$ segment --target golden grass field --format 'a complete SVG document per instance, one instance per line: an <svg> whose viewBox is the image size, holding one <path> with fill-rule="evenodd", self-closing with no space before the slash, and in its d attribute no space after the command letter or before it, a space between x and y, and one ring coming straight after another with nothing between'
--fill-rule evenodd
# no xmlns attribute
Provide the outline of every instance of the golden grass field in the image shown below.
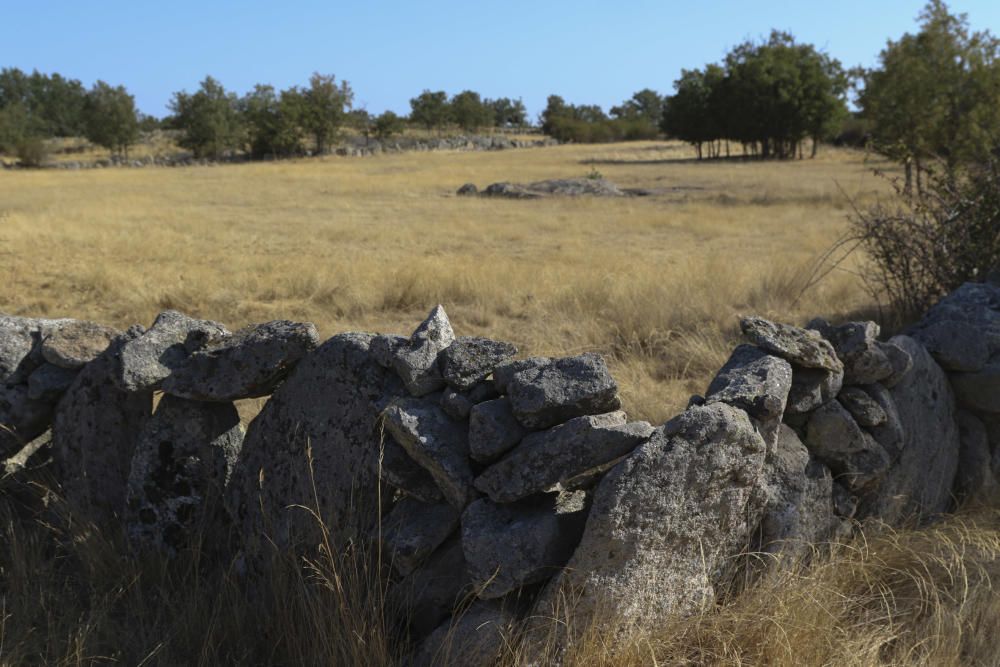
<svg viewBox="0 0 1000 667"><path fill-rule="evenodd" d="M652 142L601 146L569 146L491 153L421 153L208 167L0 172L0 311L26 315L83 317L117 325L148 324L161 309L174 308L236 326L276 318L313 320L324 335L349 330L409 332L436 302L444 303L459 334L486 334L518 343L524 354L563 354L595 349L609 356L630 415L659 423L683 408L689 394L702 391L737 339L737 315L750 312L797 323L819 314L835 320L877 312L857 275L858 256L802 294L817 260L845 230L852 199L863 206L892 191L870 168L888 166L859 152L826 149L814 160L781 163L695 162L688 147L674 143ZM188 664L385 665L397 658L376 572L356 569L368 561L355 555L325 553L312 562L280 562L271 577L249 592L224 564L203 563L197 547L173 563L124 558L121 536L77 524L67 531L52 524L20 526L4 514L0 519L0 665ZM871 526L851 542L818 551L810 566L782 568L733 601L610 651L599 627L565 656L567 665L997 665L1000 600L992 584L1000 575L1000 512L979 508L924 528L897 531ZM453 193L462 184L584 176L595 169L622 187L663 188L663 194L647 198L520 201L458 198ZM522 664L514 647L504 664Z"/></svg>
<svg viewBox="0 0 1000 667"><path fill-rule="evenodd" d="M752 312L796 322L818 314L836 319L872 304L855 275L837 272L797 300L814 260L844 231L851 197L864 204L890 188L871 173L872 161L860 152L826 149L814 160L780 163L696 162L685 144L650 142L596 146L568 146L510 151L408 153L366 158L331 158L209 167L1 172L0 183L0 310L19 315L87 317L113 325L149 324L159 310L174 308L235 327L281 317L315 322L323 335L352 330L409 333L437 301L444 304L459 335L487 335L515 342L524 354L565 354L594 349L609 356L631 415L660 423L683 407L689 394L702 391L736 339L737 315ZM646 198L516 201L456 197L460 184L584 176L595 169L620 186L666 189L664 194Z"/></svg>

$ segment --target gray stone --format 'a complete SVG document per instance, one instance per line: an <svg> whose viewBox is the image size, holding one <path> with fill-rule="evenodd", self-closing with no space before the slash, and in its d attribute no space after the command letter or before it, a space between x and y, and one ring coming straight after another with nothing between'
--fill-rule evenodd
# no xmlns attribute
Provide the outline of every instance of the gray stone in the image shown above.
<svg viewBox="0 0 1000 667"><path fill-rule="evenodd" d="M79 370L70 369L57 366L47 362L34 370L28 377L28 395L30 399L52 403L56 402L61 395L71 386Z"/></svg>
<svg viewBox="0 0 1000 667"><path fill-rule="evenodd" d="M451 536L459 524L459 512L447 503L426 503L414 498L404 497L393 508L383 520L381 540L384 557L390 561L393 567L399 575L405 576L411 573Z"/></svg>
<svg viewBox="0 0 1000 667"><path fill-rule="evenodd" d="M987 283L965 283L944 298L927 312L922 321L914 328L913 335L917 335L919 330L939 321L962 322L985 335L990 357L1000 354L1000 287Z"/></svg>
<svg viewBox="0 0 1000 667"><path fill-rule="evenodd" d="M857 387L844 387L838 396L838 400L841 404L851 415L860 426L867 427L876 427L887 423L888 417L881 405L862 389Z"/></svg>
<svg viewBox="0 0 1000 667"><path fill-rule="evenodd" d="M859 504L859 498L848 490L841 484L834 482L832 496L835 515L844 519L851 519L856 515Z"/></svg>
<svg viewBox="0 0 1000 667"><path fill-rule="evenodd" d="M509 400L505 396L495 400L483 402L473 407L469 415L469 448L471 458L480 463L491 463L516 446L529 432L514 416Z"/></svg>
<svg viewBox="0 0 1000 667"><path fill-rule="evenodd" d="M479 193L478 189L476 185L472 183L465 183L457 190L456 194L459 196L477 196Z"/></svg>
<svg viewBox="0 0 1000 667"><path fill-rule="evenodd" d="M621 405L617 395L618 388L602 357L593 353L586 353L578 356L556 359L541 367L527 368L513 375L507 386L508 394L514 414L523 425L531 429L547 428L578 416L616 411Z"/></svg>
<svg viewBox="0 0 1000 667"><path fill-rule="evenodd" d="M1000 361L992 361L976 372L964 373L955 372L950 375L951 385L960 404L964 407L979 411L993 413L1000 413Z"/></svg>
<svg viewBox="0 0 1000 667"><path fill-rule="evenodd" d="M210 343L178 364L163 382L163 391L172 395L193 400L225 402L269 395L287 376L303 357L316 348L319 341L315 326L310 323L299 323L287 321L273 321L243 329L229 337Z"/></svg>
<svg viewBox="0 0 1000 667"><path fill-rule="evenodd" d="M877 482L890 467L891 461L888 453L873 437L862 429L847 410L838 401L832 401L817 409L810 417L807 427L805 443L811 454L829 467L840 482L853 491Z"/></svg>
<svg viewBox="0 0 1000 667"><path fill-rule="evenodd" d="M106 351L84 367L58 403L52 429L52 453L55 470L67 503L79 516L99 522L123 516L130 465L139 434L152 409L152 395L148 392L125 392L116 385L117 361L123 349L135 340L136 331L131 331L116 339Z"/></svg>
<svg viewBox="0 0 1000 667"><path fill-rule="evenodd" d="M251 422L225 500L249 555L254 556L273 544L276 549L311 549L323 542L323 533L314 516L297 506L308 507L323 517L333 545L341 545L360 535L368 535L375 524L380 503L387 503L392 490L379 484L379 465L382 437L377 425L379 410L398 381L372 360L368 352L372 336L363 334L344 334L333 337L303 359L267 402L259 415Z"/></svg>
<svg viewBox="0 0 1000 667"><path fill-rule="evenodd" d="M429 471L448 502L461 511L470 501L474 493L472 486L473 474L469 464L469 448L467 427L463 424L450 419L439 406L429 401L408 397L395 400L381 413L385 428L416 462Z"/></svg>
<svg viewBox="0 0 1000 667"><path fill-rule="evenodd" d="M867 427L868 432L872 434L875 439L887 452L893 461L897 460L904 444L904 437L903 426L890 391L880 383L876 383L861 388L871 399L875 401L882 410L886 418L882 424Z"/></svg>
<svg viewBox="0 0 1000 667"><path fill-rule="evenodd" d="M407 343L396 348L392 354L392 365L411 395L419 397L442 389L445 385L438 358L441 352L453 343L455 338L450 322L442 306L438 305L431 312L428 317L414 332Z"/></svg>
<svg viewBox="0 0 1000 667"><path fill-rule="evenodd" d="M651 436L653 429L647 422L626 423L625 413L620 411L601 415L579 417L545 431L530 434L505 457L485 470L475 481L476 488L485 493L496 503L512 502L545 490L560 482L573 478L591 469L629 454Z"/></svg>
<svg viewBox="0 0 1000 667"><path fill-rule="evenodd" d="M493 381L497 391L501 394L507 394L510 381L516 374L524 370L543 367L552 363L551 359L544 357L530 357L525 359L513 360L498 365L493 372Z"/></svg>
<svg viewBox="0 0 1000 667"><path fill-rule="evenodd" d="M441 353L442 373L445 380L451 387L460 390L468 390L488 377L497 366L513 358L518 350L513 344L476 337L459 337Z"/></svg>
<svg viewBox="0 0 1000 667"><path fill-rule="evenodd" d="M407 337L391 334L381 334L375 336L372 340L370 348L371 354L374 360L383 367L388 369L392 368L393 362L393 356L396 350L405 345L408 341Z"/></svg>
<svg viewBox="0 0 1000 667"><path fill-rule="evenodd" d="M959 431L959 445L958 466L955 479L954 490L956 498L960 501L972 498L993 487L995 482L991 466L991 453L986 428L976 416L964 410L959 410L956 415L956 420Z"/></svg>
<svg viewBox="0 0 1000 667"><path fill-rule="evenodd" d="M567 502L568 511L558 503L555 494L516 504L497 504L487 499L480 499L470 504L462 514L462 546L470 576L478 596L483 599L495 599L526 585L548 580L568 561L580 539L587 517L586 491L578 491L571 495L581 496L574 502Z"/></svg>
<svg viewBox="0 0 1000 667"><path fill-rule="evenodd" d="M743 344L735 349L726 363L711 382L705 396L706 403L723 402L742 409L752 417L760 421L780 420L783 415L792 380L792 369L790 364L782 358L770 355L755 346Z"/></svg>
<svg viewBox="0 0 1000 667"><path fill-rule="evenodd" d="M902 347L913 358L913 368L890 392L903 431L903 440L898 457L874 494L863 498L860 510L864 516L877 516L891 525L913 516L926 516L946 511L951 507L953 483L958 465L959 437L955 417L955 400L946 376L923 347L913 339L905 336L897 336L890 341Z"/></svg>
<svg viewBox="0 0 1000 667"><path fill-rule="evenodd" d="M516 615L500 600L478 600L468 608L442 624L422 642L405 663L410 667L436 667L443 665L478 667L501 664L512 655L516 632Z"/></svg>
<svg viewBox="0 0 1000 667"><path fill-rule="evenodd" d="M545 591L533 610L536 616L556 619L563 599L573 599L573 632L591 627L591 623L612 619L633 630L655 630L674 615L699 611L715 602L715 583L728 580L734 556L745 548L763 515L765 497L762 492L766 446L745 412L722 403L692 408L655 431L652 437L606 475L597 488L584 535L568 565ZM614 636L616 628L608 626L604 635Z"/></svg>
<svg viewBox="0 0 1000 667"><path fill-rule="evenodd" d="M401 608L408 623L412 634L419 638L425 637L435 630L471 593L471 586L460 538L456 536L450 539L443 545L425 562L390 591L390 607Z"/></svg>
<svg viewBox="0 0 1000 667"><path fill-rule="evenodd" d="M402 446L389 433L383 433L381 458L379 462L379 476L385 482L413 497L426 503L436 503L444 498L434 479L428 471L413 460Z"/></svg>
<svg viewBox="0 0 1000 667"><path fill-rule="evenodd" d="M163 380L193 352L210 342L231 335L222 325L215 322L194 319L176 311L168 310L159 314L150 329L128 341L121 349L116 381L121 389L131 392L150 391L159 388Z"/></svg>
<svg viewBox="0 0 1000 667"><path fill-rule="evenodd" d="M888 342L887 343L879 342L878 345L888 359L893 369L893 371L891 375L882 380L881 384L888 388L892 388L911 370L913 363L911 356L898 345Z"/></svg>
<svg viewBox="0 0 1000 667"><path fill-rule="evenodd" d="M843 383L843 372L836 372L815 368L807 368L793 365L792 383L785 412L792 415L801 415L810 412L834 399L841 390Z"/></svg>
<svg viewBox="0 0 1000 667"><path fill-rule="evenodd" d="M146 421L138 438L130 468L125 518L128 536L137 548L154 550L173 556L189 544L194 535L201 534L210 543L224 527L223 492L238 456L243 437L243 430L236 408L231 404L203 403L165 395L159 403L152 417Z"/></svg>
<svg viewBox="0 0 1000 667"><path fill-rule="evenodd" d="M844 365L844 383L849 384L869 384L883 380L894 373L893 364L877 340L881 328L874 321L851 322L838 326L833 326L823 323L815 328L831 342L838 357Z"/></svg>
<svg viewBox="0 0 1000 667"><path fill-rule="evenodd" d="M33 335L32 321L24 318L0 315L0 384L13 379L23 361L27 358L35 343Z"/></svg>
<svg viewBox="0 0 1000 667"><path fill-rule="evenodd" d="M93 360L108 348L111 342L120 332L112 328L88 321L75 321L55 328L41 340L41 353L47 362L66 369L78 369Z"/></svg>
<svg viewBox="0 0 1000 667"><path fill-rule="evenodd" d="M459 392L448 386L444 391L440 403L443 410L454 419L465 420L469 418L472 408L481 403L495 399L498 395L492 381L486 380L475 385L467 391Z"/></svg>
<svg viewBox="0 0 1000 667"><path fill-rule="evenodd" d="M778 554L795 559L807 555L815 544L826 541L843 531L844 525L835 514L833 496L833 480L830 470L820 462L811 459L808 451L791 428L781 425L774 454L767 462L766 474L768 499L765 513L760 525L759 549L765 553Z"/></svg>
<svg viewBox="0 0 1000 667"><path fill-rule="evenodd" d="M800 367L823 369L835 374L843 372L843 365L838 358L830 342L824 339L817 331L769 321L758 317L746 317L740 320L740 326L743 333L751 343Z"/></svg>
<svg viewBox="0 0 1000 667"><path fill-rule="evenodd" d="M23 384L5 385L0 382L0 459L10 457L20 450L25 444L35 439L48 429L53 420L53 407L50 402L32 399L29 394L30 390L28 386Z"/></svg>
<svg viewBox="0 0 1000 667"><path fill-rule="evenodd" d="M913 337L925 347L939 365L946 370L952 371L971 372L979 371L985 366L990 356L988 341L985 334L972 323L954 320L937 320L914 332Z"/></svg>

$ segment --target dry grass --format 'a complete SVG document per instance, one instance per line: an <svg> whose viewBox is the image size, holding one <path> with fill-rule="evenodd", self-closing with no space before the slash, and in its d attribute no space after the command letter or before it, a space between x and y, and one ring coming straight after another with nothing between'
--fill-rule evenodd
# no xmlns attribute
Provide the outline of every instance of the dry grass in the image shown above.
<svg viewBox="0 0 1000 667"><path fill-rule="evenodd" d="M596 349L610 356L630 413L660 423L677 411L719 365L734 340L737 313L755 312L795 321L818 315L841 317L868 305L857 280L846 272L832 276L795 304L810 263L845 229L846 193L865 202L886 189L857 152L825 150L818 160L786 163L696 162L681 144L653 142L599 146L572 146L488 153L438 152L176 169L0 172L0 312L86 317L121 326L150 322L160 309L175 308L236 326L277 317L313 320L324 334L357 329L408 333L436 301L444 303L459 333L491 335L517 343L525 353L554 354ZM461 183L585 176L593 168L622 186L671 189L651 198L515 201L460 198L452 195Z"/></svg>

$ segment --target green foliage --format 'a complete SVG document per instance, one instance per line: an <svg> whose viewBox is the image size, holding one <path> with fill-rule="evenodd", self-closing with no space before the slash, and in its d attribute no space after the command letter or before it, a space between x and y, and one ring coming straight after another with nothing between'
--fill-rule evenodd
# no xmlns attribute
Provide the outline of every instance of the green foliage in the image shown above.
<svg viewBox="0 0 1000 667"><path fill-rule="evenodd" d="M250 153L253 158L274 157L287 157L301 152L304 133L301 127L303 104L302 95L295 87L277 94L272 86L257 84L253 91L244 96L240 101L239 107L245 122Z"/></svg>
<svg viewBox="0 0 1000 667"><path fill-rule="evenodd" d="M513 100L505 97L494 100L486 100L485 103L491 108L493 115L493 125L499 128L521 128L527 125L527 114L526 109L521 99Z"/></svg>
<svg viewBox="0 0 1000 667"><path fill-rule="evenodd" d="M410 100L411 111L410 120L413 124L421 125L429 130L444 127L450 120L450 107L448 103L447 94L443 91L432 92L425 89L420 95Z"/></svg>
<svg viewBox="0 0 1000 667"><path fill-rule="evenodd" d="M209 76L201 82L199 90L191 95L184 91L175 93L169 107L173 112L172 124L177 129L183 130L184 134L178 142L182 147L192 150L196 157L208 157L216 159L234 150L242 144L244 131L241 117L239 113L239 101L235 94L227 92L220 82Z"/></svg>
<svg viewBox="0 0 1000 667"><path fill-rule="evenodd" d="M561 96L553 95L548 98L548 103L541 115L542 131L561 142L594 143L654 138L659 135L657 128L640 116L609 118L598 105L569 105Z"/></svg>
<svg viewBox="0 0 1000 667"><path fill-rule="evenodd" d="M0 152L12 154L16 152L17 146L27 137L32 134L31 121L27 110L22 103L15 103L0 107Z"/></svg>
<svg viewBox="0 0 1000 667"><path fill-rule="evenodd" d="M317 153L325 153L336 137L340 128L345 123L353 102L353 92L346 81L337 84L334 76L315 73L310 78L309 87L300 92L301 98L301 121L303 129L314 138Z"/></svg>
<svg viewBox="0 0 1000 667"><path fill-rule="evenodd" d="M494 122L494 110L483 101L479 94L469 89L453 96L450 102L450 119L466 132L472 132L481 128L492 126Z"/></svg>
<svg viewBox="0 0 1000 667"><path fill-rule="evenodd" d="M610 108L610 115L619 120L627 122L631 129L625 133L625 139L642 139L655 137L658 133L658 127L663 114L663 99L661 95L651 89L647 88L637 92L628 100L621 105Z"/></svg>
<svg viewBox="0 0 1000 667"><path fill-rule="evenodd" d="M375 118L372 125L373 129L373 133L378 139L383 140L400 133L405 129L405 120L401 117L391 111L387 110Z"/></svg>
<svg viewBox="0 0 1000 667"><path fill-rule="evenodd" d="M872 133L876 147L886 155L906 165L907 189L911 188L915 167L918 189L924 162L936 158L942 158L950 171L959 165L984 161L1000 144L1000 70L998 42L989 32L971 32L966 15L952 15L942 0L931 0L920 15L920 31L916 34L906 34L897 41L890 41L879 57L879 67L862 73L864 87L857 100L865 116L873 123Z"/></svg>
<svg viewBox="0 0 1000 667"><path fill-rule="evenodd" d="M801 144L807 137L812 139L814 153L819 142L832 134L846 115L845 100L848 80L839 62L818 51L811 45L798 44L790 34L774 31L766 43L748 41L734 48L726 57L723 65L709 65L703 70L684 70L675 84L675 94L667 98L660 127L666 134L687 141L696 147L701 158L703 144L708 143L711 151L718 155L721 140L734 140L761 157L791 158L801 153Z"/></svg>
<svg viewBox="0 0 1000 667"><path fill-rule="evenodd" d="M84 134L88 140L107 149L113 154L127 156L128 147L138 139L139 124L133 96L129 94L123 86L113 87L102 81L97 81L87 95L84 111Z"/></svg>
<svg viewBox="0 0 1000 667"><path fill-rule="evenodd" d="M86 92L79 81L65 78L58 74L47 75L35 71L28 75L16 68L0 69L0 110L16 105L23 107L31 120L31 133L46 137L57 137L79 136L83 131Z"/></svg>
<svg viewBox="0 0 1000 667"><path fill-rule="evenodd" d="M49 153L48 147L45 141L42 137L36 135L32 135L21 138L17 143L15 147L15 153L21 165L29 167L39 167L43 165L47 158Z"/></svg>

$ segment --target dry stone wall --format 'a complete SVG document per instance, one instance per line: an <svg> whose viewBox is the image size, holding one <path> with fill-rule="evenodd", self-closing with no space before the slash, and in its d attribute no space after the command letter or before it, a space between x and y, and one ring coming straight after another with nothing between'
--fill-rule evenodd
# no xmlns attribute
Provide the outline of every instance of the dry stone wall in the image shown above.
<svg viewBox="0 0 1000 667"><path fill-rule="evenodd" d="M749 316L740 321L744 339L701 396L693 396L687 410L661 426L628 420L603 357L590 353L564 358L519 358L512 344L456 335L441 305L408 336L345 333L321 343L313 325L276 320L232 333L220 324L166 311L150 327L118 332L90 322L0 316L0 449L9 475L24 475L30 463L47 462L73 511L109 526L124 524L132 548L177 554L197 531L211 537L209 548L241 558L248 576L266 566L274 550L312 551L327 537L336 545L372 540L392 571L391 597L406 608L414 664L433 664L448 636L452 659L481 662L521 623L530 642L547 633L539 619L558 618L572 599L576 629L597 618L646 627L714 603L748 545L777 559L802 555L812 543L848 535L859 520L928 519L997 484L1000 455L1000 286L969 283L941 301L908 334L881 341L876 323L812 321L805 329ZM262 395L270 397L244 434L233 401ZM562 627L557 642L573 642L572 630Z"/></svg>

